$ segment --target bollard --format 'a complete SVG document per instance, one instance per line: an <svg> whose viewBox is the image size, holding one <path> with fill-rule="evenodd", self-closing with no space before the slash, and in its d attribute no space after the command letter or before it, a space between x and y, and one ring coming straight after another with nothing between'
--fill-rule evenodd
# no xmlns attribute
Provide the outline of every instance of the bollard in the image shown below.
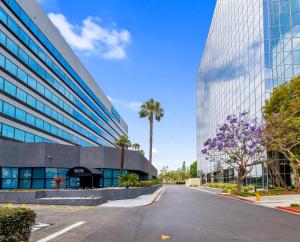
<svg viewBox="0 0 300 242"><path fill-rule="evenodd" d="M260 194L256 193L256 201L260 201L261 199Z"/></svg>

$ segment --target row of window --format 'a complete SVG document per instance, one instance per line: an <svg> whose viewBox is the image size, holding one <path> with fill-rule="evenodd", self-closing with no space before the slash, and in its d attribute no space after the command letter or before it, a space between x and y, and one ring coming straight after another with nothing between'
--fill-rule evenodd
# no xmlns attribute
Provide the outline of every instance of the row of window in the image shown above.
<svg viewBox="0 0 300 242"><path fill-rule="evenodd" d="M15 188L27 189L33 188L34 189L40 189L44 188L51 189L55 188L54 178L58 176L64 177L63 183L61 187L64 188L70 187L71 188L77 188L80 186L80 182L79 178L71 177L67 177L66 174L69 169L67 168L18 168L4 167L1 169L2 175L2 184L1 189L17 189Z"/></svg>
<svg viewBox="0 0 300 242"><path fill-rule="evenodd" d="M88 142L74 135L73 135L66 131L41 119L35 116L4 101L0 99L0 113L2 113L20 121L24 123L28 124L44 131L60 137L71 142L78 144L82 146L91 146L91 143ZM24 132L23 131L23 135L19 134L18 139L18 140L22 141L26 141Z"/></svg>
<svg viewBox="0 0 300 242"><path fill-rule="evenodd" d="M83 121L87 126L91 126L101 135L113 143L114 139L108 134L114 135L117 137L119 136L107 125L101 121L82 104L79 100L75 98L46 71L32 58L27 55L17 44L0 31L0 43L7 47L11 52L27 65L36 73L40 76L48 83L64 96L70 100L77 107L95 121L95 122L108 131L108 133L104 132L95 125L92 124L88 121L82 115L78 114L78 115ZM49 99L57 105L61 104L64 109L69 112L72 112L72 108L62 100L50 91L29 75L28 75L23 71L18 72L17 67L12 63L9 60L7 66L9 71L14 75L18 75L22 81L26 83L31 87L47 97Z"/></svg>
<svg viewBox="0 0 300 242"><path fill-rule="evenodd" d="M24 141L24 140L20 140L24 138L25 136L25 142L43 142L52 143L54 142L47 139L19 129L13 127L5 124L4 123L0 123L0 136L20 141Z"/></svg>
<svg viewBox="0 0 300 242"><path fill-rule="evenodd" d="M37 189L42 188L55 188L54 179L55 177L60 176L64 177L64 182L62 187L67 188L76 188L80 187L80 179L75 177L67 177L68 168L22 168L2 167L0 177L0 182L2 179L2 189L21 188L25 189L33 188ZM103 177L101 177L99 186L104 187L119 186L119 169L114 169L102 168ZM128 171L124 169L123 173L124 174Z"/></svg>
<svg viewBox="0 0 300 242"><path fill-rule="evenodd" d="M99 106L112 120L115 119L120 123L120 116L118 115L111 114L107 109L91 90L87 85L79 76L69 64L45 36L17 3L13 0L7 0L6 2L13 11L21 20L25 25L37 38L54 57L72 76L79 84L90 96ZM54 70L61 79L67 82L71 82L69 83L74 91L75 86L73 82L69 78L69 77L62 72L59 67L52 62L50 68L52 65ZM84 99L88 104L92 104L94 106L92 102L82 93L84 97ZM123 132L122 129L113 122L112 121L113 126L119 129ZM47 55L43 52L40 56L43 57ZM2 15L6 15L5 11ZM16 27L20 27L16 24L15 25Z"/></svg>
<svg viewBox="0 0 300 242"><path fill-rule="evenodd" d="M112 146L110 144L97 137L88 131L84 128L65 117L54 110L47 105L40 101L35 98L6 80L0 77L1 88L6 92L12 96L17 98L23 102L35 108L61 123L82 134L89 138L94 140L100 144L108 146ZM88 123L88 120L75 110L69 106L45 87L39 83L29 75L20 68L0 54L0 65L20 80L25 83L47 99L71 115L76 119L85 124ZM104 132L94 125L89 122L92 130L101 135L104 133Z"/></svg>
<svg viewBox="0 0 300 242"><path fill-rule="evenodd" d="M81 132L79 131L83 129L76 129L76 124L70 120L58 113L47 105L42 102L41 102L21 89L17 87L8 81L0 77L0 89L24 103L38 110L49 117L77 131L96 142L100 144L106 144L105 142L91 134L86 136L86 132ZM86 146L91 146L91 144L81 139L74 136L73 137L73 141L76 140L75 144L78 144Z"/></svg>

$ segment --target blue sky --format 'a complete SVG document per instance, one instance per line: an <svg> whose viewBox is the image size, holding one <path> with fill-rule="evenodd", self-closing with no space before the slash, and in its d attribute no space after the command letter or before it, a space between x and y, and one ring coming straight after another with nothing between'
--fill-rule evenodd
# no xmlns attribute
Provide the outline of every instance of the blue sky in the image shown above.
<svg viewBox="0 0 300 242"><path fill-rule="evenodd" d="M159 101L165 110L165 116L161 122L154 124L154 148L153 161L155 166L159 169L165 165L172 169L180 168L183 161L190 163L196 159L196 101L195 92L196 76L215 5L215 0L87 0L83 1L57 0L39 0L44 9L59 29L103 90L109 97L121 115L129 125L129 137L134 142L140 143L148 156L149 125L147 120L138 118L138 106L144 101L152 97Z"/></svg>

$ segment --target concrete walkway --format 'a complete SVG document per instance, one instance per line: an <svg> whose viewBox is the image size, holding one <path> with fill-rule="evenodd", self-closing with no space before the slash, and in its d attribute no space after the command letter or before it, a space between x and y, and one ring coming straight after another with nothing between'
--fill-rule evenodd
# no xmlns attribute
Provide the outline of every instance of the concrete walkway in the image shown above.
<svg viewBox="0 0 300 242"><path fill-rule="evenodd" d="M162 187L155 192L151 194L139 196L139 197L132 199L116 200L112 201L108 201L108 202L98 206L99 207L113 207L124 208L135 207L146 206L152 204L159 195L163 192L165 188L163 187Z"/></svg>
<svg viewBox="0 0 300 242"><path fill-rule="evenodd" d="M294 203L300 204L300 194L295 194L293 195L283 195L265 196L261 196L261 200L260 201L256 201L255 197L245 197L248 199L255 202L255 204L256 204L268 207L275 207L279 206L286 207L290 206L290 204L296 204Z"/></svg>

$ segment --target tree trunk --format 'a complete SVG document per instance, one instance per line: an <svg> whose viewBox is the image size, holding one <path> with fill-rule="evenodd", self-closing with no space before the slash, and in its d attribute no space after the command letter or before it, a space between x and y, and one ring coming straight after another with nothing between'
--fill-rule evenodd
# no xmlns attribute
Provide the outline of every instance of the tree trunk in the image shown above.
<svg viewBox="0 0 300 242"><path fill-rule="evenodd" d="M124 162L125 154L125 149L123 148L121 148L121 159L120 166L119 181L119 188L121 185L121 177L123 173Z"/></svg>
<svg viewBox="0 0 300 242"><path fill-rule="evenodd" d="M148 180L152 180L151 168L152 160L152 152L153 136L153 116L150 116L150 139L149 146L150 144L149 151L149 156L148 171Z"/></svg>
<svg viewBox="0 0 300 242"><path fill-rule="evenodd" d="M241 191L241 181L244 179L246 170L244 166L240 165L238 170L237 185L237 192L240 193Z"/></svg>
<svg viewBox="0 0 300 242"><path fill-rule="evenodd" d="M294 178L295 189L298 190L300 189L299 175L299 171L298 164L297 162L290 162L293 172L294 177L293 180Z"/></svg>

